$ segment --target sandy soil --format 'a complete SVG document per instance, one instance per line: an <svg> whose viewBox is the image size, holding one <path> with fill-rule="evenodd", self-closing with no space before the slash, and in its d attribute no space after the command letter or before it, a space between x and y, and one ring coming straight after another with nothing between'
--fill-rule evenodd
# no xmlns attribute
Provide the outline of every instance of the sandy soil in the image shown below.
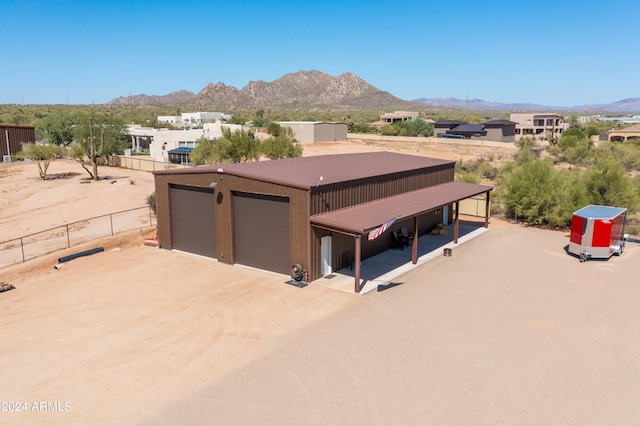
<svg viewBox="0 0 640 426"><path fill-rule="evenodd" d="M49 180L40 180L35 162L18 162L0 165L0 241L5 241L65 224L83 220L93 217L146 205L146 197L154 191L153 174L110 167L100 167L99 174L106 180L92 181L88 179L88 175L76 161L59 159L52 162L48 170Z"/></svg>
<svg viewBox="0 0 640 426"><path fill-rule="evenodd" d="M135 231L90 243L105 246L105 252L72 261L55 271L55 259L73 249L0 270L0 281L12 282L17 288L0 294L0 424L363 424L605 424L633 424L640 416L640 330L637 326L640 292L637 279L638 244L629 244L622 257L584 263L566 254L567 233L520 227L492 219L489 232L457 249L453 257L441 257L397 279L388 290L360 296L311 285L301 289L285 284L287 276L222 264L209 259L142 246L142 239L154 229ZM151 173L105 168L101 173L118 177L116 185L105 181L81 184L82 175L40 183L34 164L0 165L1 233L31 231L139 205L152 190ZM55 161L51 170L56 173L81 172L75 164ZM334 149L352 152L367 148L367 143L340 144ZM305 146L305 155L333 151L329 145Z"/></svg>

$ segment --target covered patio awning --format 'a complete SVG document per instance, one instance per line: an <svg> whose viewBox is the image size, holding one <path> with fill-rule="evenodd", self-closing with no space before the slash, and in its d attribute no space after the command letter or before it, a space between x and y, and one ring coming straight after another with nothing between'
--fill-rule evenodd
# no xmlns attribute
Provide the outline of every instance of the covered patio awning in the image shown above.
<svg viewBox="0 0 640 426"><path fill-rule="evenodd" d="M446 205L477 195L491 191L494 187L462 182L450 182L438 185L386 198L340 210L315 215L310 218L311 224L320 227L351 235L363 235L387 222L394 217L400 220L417 216Z"/></svg>
<svg viewBox="0 0 640 426"><path fill-rule="evenodd" d="M400 220L414 218L414 235L417 235L418 223L418 216L438 208L454 203L456 203L454 229L454 243L457 243L458 225L459 221L458 206L459 201L484 193L487 194L485 221L485 227L488 227L489 193L494 187L462 182L450 182L393 196L347 208L311 216L310 221L311 225L336 232L353 236L355 240L355 293L360 292L360 241L362 236L386 223L392 219ZM417 246L418 238L413 238L412 260L415 265L417 259Z"/></svg>

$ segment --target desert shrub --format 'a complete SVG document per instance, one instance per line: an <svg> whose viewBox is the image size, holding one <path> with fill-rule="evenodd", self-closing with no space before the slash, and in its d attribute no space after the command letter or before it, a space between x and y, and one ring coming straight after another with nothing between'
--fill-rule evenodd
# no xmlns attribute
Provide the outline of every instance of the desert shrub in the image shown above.
<svg viewBox="0 0 640 426"><path fill-rule="evenodd" d="M388 125L382 125L380 128L380 134L385 135L391 136L395 136L399 133L398 132L397 128L392 125L386 124Z"/></svg>
<svg viewBox="0 0 640 426"><path fill-rule="evenodd" d="M638 194L638 189L634 182L626 173L624 166L614 157L610 155L602 155L597 158L596 163L585 172L585 181L587 193L591 203L595 204L625 207L632 211L636 210L640 202L640 197Z"/></svg>
<svg viewBox="0 0 640 426"><path fill-rule="evenodd" d="M563 172L555 170L551 162L537 159L527 162L521 166L513 168L507 175L503 169L502 176L504 183L500 194L504 202L506 216L538 225L567 226L570 222L572 212L583 205L586 199L586 190L580 183L580 172L570 170Z"/></svg>
<svg viewBox="0 0 640 426"><path fill-rule="evenodd" d="M148 196L147 195L146 201L146 205L148 205L151 209L154 214L156 214L156 195L155 191Z"/></svg>
<svg viewBox="0 0 640 426"><path fill-rule="evenodd" d="M456 173L456 180L460 182L479 184L481 181L480 177L475 174L475 173L468 171L462 171L458 173Z"/></svg>
<svg viewBox="0 0 640 426"><path fill-rule="evenodd" d="M483 178L492 180L495 179L498 173L498 169L490 164L489 162L482 159L478 160L470 161L463 163L459 161L456 165L456 173L465 174L469 174L474 175L478 177L478 182ZM472 181L466 180L468 182Z"/></svg>

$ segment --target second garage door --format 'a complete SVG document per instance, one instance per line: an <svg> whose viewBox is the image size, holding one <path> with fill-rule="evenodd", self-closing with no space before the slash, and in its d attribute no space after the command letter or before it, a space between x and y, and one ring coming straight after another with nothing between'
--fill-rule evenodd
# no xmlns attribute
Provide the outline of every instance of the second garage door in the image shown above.
<svg viewBox="0 0 640 426"><path fill-rule="evenodd" d="M285 274L290 274L290 230L289 199L285 197L257 194L233 192L235 250L237 263Z"/></svg>

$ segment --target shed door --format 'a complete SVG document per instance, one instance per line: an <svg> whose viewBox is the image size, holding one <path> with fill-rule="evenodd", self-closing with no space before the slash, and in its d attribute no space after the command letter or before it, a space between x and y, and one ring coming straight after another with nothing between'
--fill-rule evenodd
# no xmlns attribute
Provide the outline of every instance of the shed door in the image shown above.
<svg viewBox="0 0 640 426"><path fill-rule="evenodd" d="M289 199L285 197L258 194L237 193L233 194L235 248L236 262L245 265L285 274L290 274L290 230Z"/></svg>
<svg viewBox="0 0 640 426"><path fill-rule="evenodd" d="M172 186L170 189L173 248L179 250L214 258L217 258L216 245L216 238L215 201L213 189L183 186Z"/></svg>

